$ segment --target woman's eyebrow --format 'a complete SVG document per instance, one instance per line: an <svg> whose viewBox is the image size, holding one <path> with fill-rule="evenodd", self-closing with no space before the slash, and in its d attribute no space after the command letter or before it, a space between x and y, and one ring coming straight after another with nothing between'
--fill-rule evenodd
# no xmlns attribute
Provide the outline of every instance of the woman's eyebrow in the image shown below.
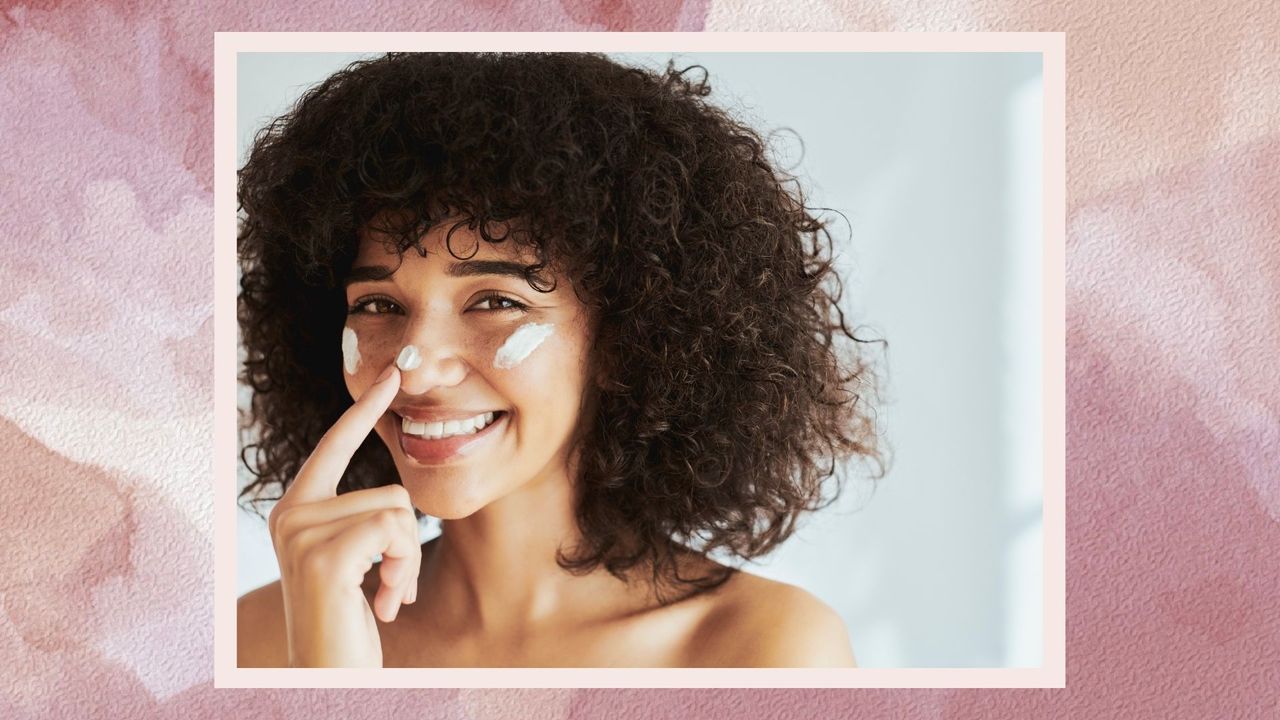
<svg viewBox="0 0 1280 720"><path fill-rule="evenodd" d="M470 260L452 263L447 270L447 274L451 277L461 277L483 275L513 276L522 279L526 278L526 265L510 261L492 260Z"/></svg>
<svg viewBox="0 0 1280 720"><path fill-rule="evenodd" d="M469 260L452 263L445 272L451 277L465 277L486 275L510 276L525 280L527 265L511 261L495 260ZM392 268L382 265L354 266L344 279L344 287L361 282L373 282L385 280L391 277L395 272Z"/></svg>
<svg viewBox="0 0 1280 720"><path fill-rule="evenodd" d="M348 286L355 283L379 281L388 279L394 273L393 269L387 266L379 265L361 266L353 267L347 275L343 282L344 287Z"/></svg>

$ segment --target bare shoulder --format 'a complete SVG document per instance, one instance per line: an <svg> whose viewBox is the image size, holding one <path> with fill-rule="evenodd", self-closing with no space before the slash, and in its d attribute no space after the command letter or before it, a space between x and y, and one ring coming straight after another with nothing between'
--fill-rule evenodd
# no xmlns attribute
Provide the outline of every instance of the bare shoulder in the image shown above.
<svg viewBox="0 0 1280 720"><path fill-rule="evenodd" d="M711 605L698 630L694 645L699 649L691 658L691 664L718 667L857 667L846 627L841 617L826 603L802 588L742 571L738 571L708 599Z"/></svg>
<svg viewBox="0 0 1280 720"><path fill-rule="evenodd" d="M288 667L288 649L281 584L278 580L247 593L239 598L237 604L237 667Z"/></svg>

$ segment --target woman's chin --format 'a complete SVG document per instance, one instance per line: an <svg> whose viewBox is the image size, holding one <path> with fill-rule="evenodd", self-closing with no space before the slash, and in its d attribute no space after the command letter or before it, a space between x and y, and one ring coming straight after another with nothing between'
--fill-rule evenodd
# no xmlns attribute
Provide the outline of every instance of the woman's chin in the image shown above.
<svg viewBox="0 0 1280 720"><path fill-rule="evenodd" d="M438 469L424 470L420 468L406 470L401 468L401 482L408 491L416 508L424 514L444 520L451 520L464 518L473 514L488 503L485 499L467 491L468 487L474 483L475 479L463 477L464 473L452 473Z"/></svg>
<svg viewBox="0 0 1280 720"><path fill-rule="evenodd" d="M466 518L473 514L479 508L471 508L466 510L460 509L450 512L445 510L435 511L419 507L419 510L425 514L440 520L458 520Z"/></svg>

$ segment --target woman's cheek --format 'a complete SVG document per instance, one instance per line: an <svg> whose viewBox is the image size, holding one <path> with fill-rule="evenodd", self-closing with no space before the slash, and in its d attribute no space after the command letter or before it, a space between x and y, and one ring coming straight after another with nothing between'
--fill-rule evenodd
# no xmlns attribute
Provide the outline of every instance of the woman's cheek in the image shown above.
<svg viewBox="0 0 1280 720"><path fill-rule="evenodd" d="M359 371L362 357L360 353L358 333L351 326L346 326L343 331L342 338L342 348L344 372L348 376L353 375Z"/></svg>
<svg viewBox="0 0 1280 720"><path fill-rule="evenodd" d="M556 327L554 323L527 322L519 326L504 339L494 353L491 362L493 369L501 371L515 371L536 355L540 349L544 348L555 333Z"/></svg>
<svg viewBox="0 0 1280 720"><path fill-rule="evenodd" d="M544 321L533 321L521 324L503 338L490 356L491 373L496 377L509 380L506 387L519 388L518 393L526 402L558 404L562 400L569 402L580 396L585 383L589 340L584 329L574 322L562 320L558 322Z"/></svg>
<svg viewBox="0 0 1280 720"><path fill-rule="evenodd" d="M378 332L355 325L346 325L343 330L342 345L344 378L349 391L354 398L360 396L376 377L394 358L394 354L397 350L395 341Z"/></svg>

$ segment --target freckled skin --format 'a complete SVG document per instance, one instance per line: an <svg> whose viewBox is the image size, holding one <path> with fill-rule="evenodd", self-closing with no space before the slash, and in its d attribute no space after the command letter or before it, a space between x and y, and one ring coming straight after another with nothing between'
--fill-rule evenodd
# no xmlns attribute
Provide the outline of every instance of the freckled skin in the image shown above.
<svg viewBox="0 0 1280 720"><path fill-rule="evenodd" d="M553 331L553 325L539 325L531 323L520 327L508 338L495 354L493 364L496 369L510 369L520 364L541 346L544 341L548 339Z"/></svg>
<svg viewBox="0 0 1280 720"><path fill-rule="evenodd" d="M345 378L352 397L358 397L408 344L416 346L422 358L419 367L405 372L398 401L487 411L508 411L507 426L492 448L476 457L444 465L422 466L404 453L399 444L395 416L387 414L374 429L388 447L405 486L422 512L445 519L465 517L537 479L567 483L567 443L576 423L587 382L589 320L585 309L565 281L552 293L538 293L522 278L495 275L452 277L445 270L457 261L442 244L443 231L425 237L426 258L411 250L401 258L367 235L360 246L355 266L380 265L399 268L388 280L354 283L346 289L348 307L371 298L384 301L364 306L369 312L349 315L347 324L359 332L363 360L359 371ZM554 335L512 369L493 368L495 353L519 327L532 323L555 325ZM530 260L513 244L495 245L481 241L474 260ZM485 298L495 292L529 307L527 313L511 308L507 301ZM455 233L454 248L466 249Z"/></svg>

